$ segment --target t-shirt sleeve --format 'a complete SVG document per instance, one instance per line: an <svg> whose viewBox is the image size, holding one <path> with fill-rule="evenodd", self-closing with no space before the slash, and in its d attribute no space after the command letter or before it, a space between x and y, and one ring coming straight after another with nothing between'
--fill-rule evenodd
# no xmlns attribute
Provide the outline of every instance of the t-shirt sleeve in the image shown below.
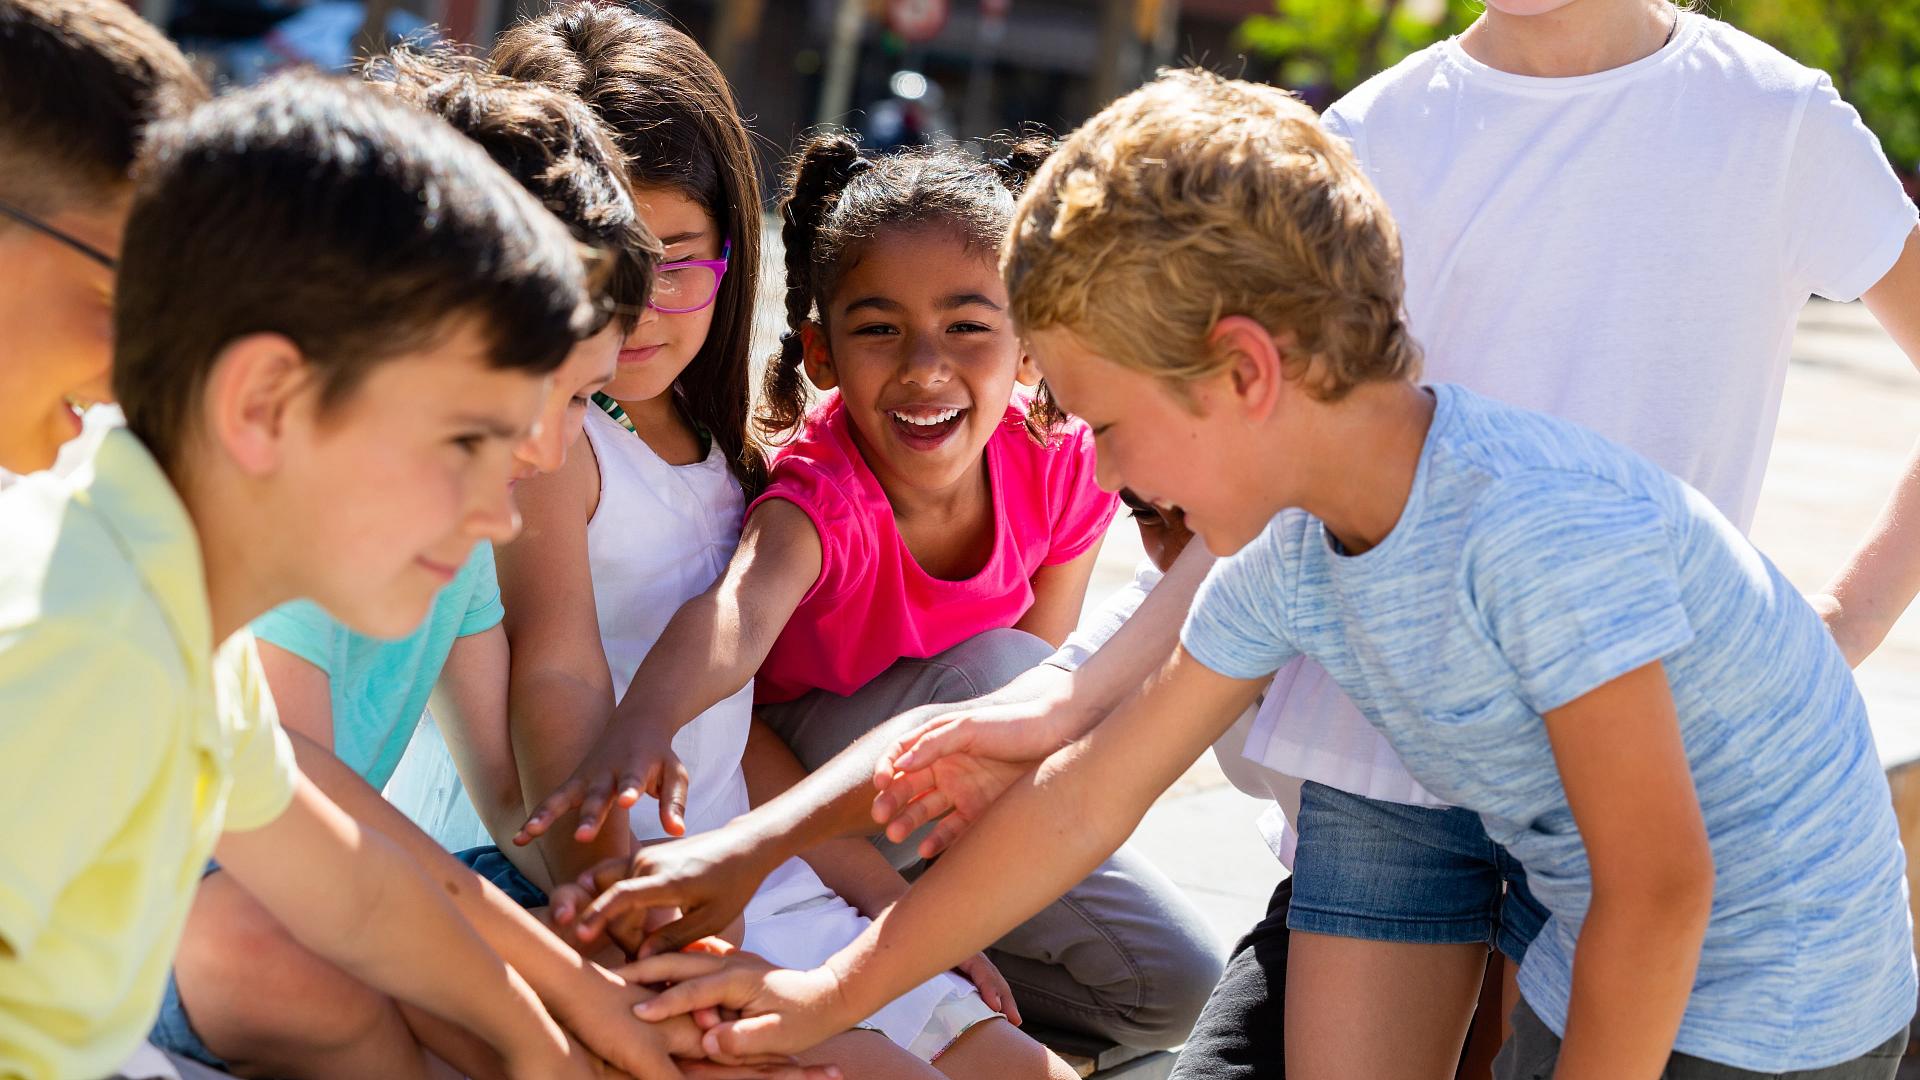
<svg viewBox="0 0 1920 1080"><path fill-rule="evenodd" d="M253 621L251 628L255 636L303 659L331 677L341 639L348 631L319 605L309 600L297 600L278 606Z"/></svg>
<svg viewBox="0 0 1920 1080"><path fill-rule="evenodd" d="M800 509L814 525L822 545L821 573L801 601L832 600L844 595L864 569L873 565L875 543L873 525L835 477L817 463L804 458L787 458L775 464L766 489L749 507L748 514L770 500L785 500Z"/></svg>
<svg viewBox="0 0 1920 1080"><path fill-rule="evenodd" d="M470 598L456 636L465 637L492 629L503 621L504 611L496 572L494 551L491 543L483 542L478 544L452 587L466 587Z"/></svg>
<svg viewBox="0 0 1920 1080"><path fill-rule="evenodd" d="M1083 422L1075 420L1057 437L1058 441L1049 452L1048 468L1055 509L1051 542L1041 566L1067 563L1084 554L1104 536L1119 505L1117 495L1101 490L1096 479L1097 460L1091 432Z"/></svg>
<svg viewBox="0 0 1920 1080"><path fill-rule="evenodd" d="M1283 606L1285 602L1281 546L1273 525L1262 536L1234 555L1215 563L1200 587L1181 633L1181 644L1197 661L1219 674L1236 679L1266 678L1300 654L1284 631Z"/></svg>
<svg viewBox="0 0 1920 1080"><path fill-rule="evenodd" d="M1675 652L1691 642L1695 634L1681 598L1677 548L1659 508L1650 500L1597 477L1542 471L1505 480L1484 495L1469 524L1463 560L1465 595L1519 681L1521 698L1541 715L1576 699L1618 677Z"/></svg>
<svg viewBox="0 0 1920 1080"><path fill-rule="evenodd" d="M22 628L0 631L0 807L9 833L9 856L0 860L0 940L17 953L27 953L52 919L56 901L122 829L152 783L167 727L150 712L185 694L184 674L167 666L159 649L141 647L143 642L168 644L104 619L49 616Z"/></svg>
<svg viewBox="0 0 1920 1080"><path fill-rule="evenodd" d="M297 768L290 740L282 728L251 635L241 634L229 640L216 655L216 684L223 698L219 707L234 721L234 741L230 765L232 784L223 825L224 831L241 832L264 826L280 816L291 801Z"/></svg>
<svg viewBox="0 0 1920 1080"><path fill-rule="evenodd" d="M1791 260L1806 290L1836 301L1856 300L1895 264L1916 221L1916 210L1889 163L1878 140L1823 73L1805 101L1795 133L1787 174L1786 209Z"/></svg>
<svg viewBox="0 0 1920 1080"><path fill-rule="evenodd" d="M1144 560L1129 583L1112 594L1094 611L1083 616L1076 628L1059 648L1041 663L1067 671L1074 671L1110 640L1137 611L1161 579L1162 573Z"/></svg>

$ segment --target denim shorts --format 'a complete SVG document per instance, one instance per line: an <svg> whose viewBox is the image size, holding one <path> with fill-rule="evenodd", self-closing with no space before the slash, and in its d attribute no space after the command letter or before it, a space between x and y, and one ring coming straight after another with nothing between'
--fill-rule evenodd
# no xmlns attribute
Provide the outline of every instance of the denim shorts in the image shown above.
<svg viewBox="0 0 1920 1080"><path fill-rule="evenodd" d="M547 906L549 899L541 888L523 875L495 845L485 845L456 852L454 856L481 877L488 880L523 908L532 909Z"/></svg>
<svg viewBox="0 0 1920 1080"><path fill-rule="evenodd" d="M1464 809L1419 807L1364 798L1310 781L1303 786L1288 926L1289 930L1368 940L1429 944L1483 943L1496 948L1517 964L1549 915L1528 892L1522 866L1490 839L1477 815Z"/></svg>
<svg viewBox="0 0 1920 1080"><path fill-rule="evenodd" d="M169 970L160 1010L147 1040L164 1051L222 1070L227 1069L228 1064L205 1045L192 1023L183 1004L174 972ZM202 872L202 881L221 869L216 861L209 859Z"/></svg>

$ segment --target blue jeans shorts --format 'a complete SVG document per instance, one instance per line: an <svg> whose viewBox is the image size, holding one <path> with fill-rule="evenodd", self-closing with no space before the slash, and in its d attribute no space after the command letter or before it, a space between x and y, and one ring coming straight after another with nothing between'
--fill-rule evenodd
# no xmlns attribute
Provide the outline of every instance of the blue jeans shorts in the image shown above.
<svg viewBox="0 0 1920 1080"><path fill-rule="evenodd" d="M229 1065L206 1046L190 1020L180 996L179 987L174 973L170 969L160 1010L147 1040L162 1050L224 1071ZM209 859L203 870L202 882L220 869L217 861Z"/></svg>
<svg viewBox="0 0 1920 1080"><path fill-rule="evenodd" d="M1521 865L1490 839L1476 813L1457 808L1426 808L1369 799L1310 781L1303 786L1288 930L1368 940L1429 944L1483 943L1496 948L1517 964L1549 916L1528 891Z"/></svg>
<svg viewBox="0 0 1920 1080"><path fill-rule="evenodd" d="M523 875L495 845L485 845L456 852L454 856L481 877L488 880L523 908L532 909L546 906L550 900L541 888Z"/></svg>

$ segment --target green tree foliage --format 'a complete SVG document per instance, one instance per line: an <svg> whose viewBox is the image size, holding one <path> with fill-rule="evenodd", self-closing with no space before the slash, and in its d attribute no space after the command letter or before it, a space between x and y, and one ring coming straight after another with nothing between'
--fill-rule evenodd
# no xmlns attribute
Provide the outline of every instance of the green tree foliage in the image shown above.
<svg viewBox="0 0 1920 1080"><path fill-rule="evenodd" d="M1803 63L1830 72L1842 94L1858 108L1895 163L1907 172L1920 162L1920 0L1698 0L1692 6L1746 30ZM1250 17L1240 27L1241 44L1270 65L1277 82L1306 91L1322 105L1411 53L1464 29L1482 9L1478 0L1274 0L1275 13Z"/></svg>

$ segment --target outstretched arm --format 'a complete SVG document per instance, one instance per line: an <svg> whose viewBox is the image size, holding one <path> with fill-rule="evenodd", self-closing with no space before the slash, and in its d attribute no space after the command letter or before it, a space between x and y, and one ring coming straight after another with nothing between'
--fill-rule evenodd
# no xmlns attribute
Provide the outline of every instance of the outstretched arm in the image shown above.
<svg viewBox="0 0 1920 1080"><path fill-rule="evenodd" d="M612 810L632 807L643 793L652 793L661 801L663 821L670 833L683 832L686 777L670 746L674 733L705 711L740 690L755 673L822 569L822 549L818 531L801 509L783 500L772 500L759 505L748 518L736 555L716 584L681 607L639 667L608 724L582 763L530 815L523 834L538 837L569 812L579 809L578 840L592 840Z"/></svg>
<svg viewBox="0 0 1920 1080"><path fill-rule="evenodd" d="M832 838L868 834L905 811L919 816L888 831L902 839L930 817L937 802L921 796L943 793L957 809L928 843L943 848L1016 777L1096 723L1139 686L1170 655L1191 600L1214 560L1198 545L1191 545L1126 625L1076 672L1040 665L991 694L963 703L930 705L904 713L879 726L789 788L722 829L636 852L631 861L606 861L578 881L577 892L599 897L581 918L581 935L590 938L624 910L677 905L687 915L650 936L648 950L675 950L728 924L745 906L760 881L778 864ZM918 747L910 772L875 803L875 774L892 785L896 760L908 747Z"/></svg>
<svg viewBox="0 0 1920 1080"><path fill-rule="evenodd" d="M1821 596L1812 598L1852 666L1856 666L1877 648L1920 590L1920 442L1916 444L1899 481L1872 528ZM1915 230L1896 264L1864 296L1867 306L1916 367L1920 367L1920 230Z"/></svg>
<svg viewBox="0 0 1920 1080"><path fill-rule="evenodd" d="M1142 692L1081 740L1049 757L1036 772L1015 783L974 828L857 940L815 971L717 975L680 983L640 1010L643 1017L657 1018L716 1004L738 1009L744 1017L707 1032L707 1048L725 1054L810 1046L928 978L964 960L1074 885L1126 839L1152 802L1261 693L1265 679L1234 680L1211 671L1180 650ZM1010 864L1023 867L1021 874L1007 874Z"/></svg>

